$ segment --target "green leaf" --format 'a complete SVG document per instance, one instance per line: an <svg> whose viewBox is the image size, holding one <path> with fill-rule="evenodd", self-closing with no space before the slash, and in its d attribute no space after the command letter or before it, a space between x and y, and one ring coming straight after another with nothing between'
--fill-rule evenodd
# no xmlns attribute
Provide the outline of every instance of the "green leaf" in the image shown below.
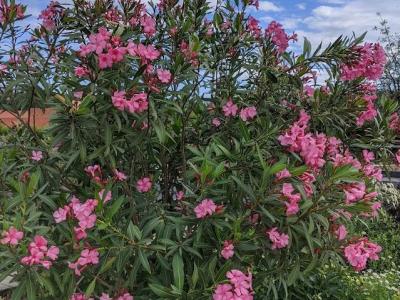
<svg viewBox="0 0 400 300"><path fill-rule="evenodd" d="M167 288L159 284L149 284L149 288L158 296L165 298L177 299L176 295L177 297L178 295L174 292Z"/></svg>
<svg viewBox="0 0 400 300"><path fill-rule="evenodd" d="M174 255L173 259L172 264L173 269L174 283L177 288L181 291L183 290L184 282L184 265L183 260L180 254L178 252Z"/></svg>
<svg viewBox="0 0 400 300"><path fill-rule="evenodd" d="M139 259L141 264L146 271L151 274L151 271L147 256L145 254L140 248L138 251L138 253Z"/></svg>
<svg viewBox="0 0 400 300"><path fill-rule="evenodd" d="M137 240L141 240L142 236L140 229L130 221L129 226L128 224L127 234L130 239L134 240L136 238Z"/></svg>
<svg viewBox="0 0 400 300"><path fill-rule="evenodd" d="M96 278L92 280L92 281L87 288L85 292L86 297L87 297L91 296L95 288L96 282Z"/></svg>

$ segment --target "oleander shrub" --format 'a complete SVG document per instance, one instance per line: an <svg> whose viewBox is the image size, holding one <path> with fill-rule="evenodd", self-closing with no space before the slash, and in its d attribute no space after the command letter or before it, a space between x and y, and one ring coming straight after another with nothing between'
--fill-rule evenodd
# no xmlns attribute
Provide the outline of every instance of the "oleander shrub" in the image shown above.
<svg viewBox="0 0 400 300"><path fill-rule="evenodd" d="M40 15L41 26L30 30L19 25L30 10L12 1L1 1L1 83L0 106L18 118L32 107L55 109L49 128L39 134L29 122L24 122L8 147L1 149L1 188L0 217L2 229L0 279L10 275L20 284L12 293L12 299L217 299L287 299L296 297L298 288L310 283L310 277L316 269L330 263L348 263L357 271L363 270L370 261L377 261L382 250L379 245L354 231L354 217L373 218L380 209L375 184L382 179L381 164L392 160L391 145L400 127L396 102L384 97L378 99L375 83L384 69L385 55L380 44L363 43L363 37L339 38L331 44L312 50L308 40L290 50L289 44L297 41L296 35L287 33L275 20L264 29L250 14L259 5L257 0L218 1L215 7L202 0L164 0L147 6L135 0L107 1L75 0L67 6L52 2ZM322 70L330 77L325 83L317 82L315 70Z"/></svg>

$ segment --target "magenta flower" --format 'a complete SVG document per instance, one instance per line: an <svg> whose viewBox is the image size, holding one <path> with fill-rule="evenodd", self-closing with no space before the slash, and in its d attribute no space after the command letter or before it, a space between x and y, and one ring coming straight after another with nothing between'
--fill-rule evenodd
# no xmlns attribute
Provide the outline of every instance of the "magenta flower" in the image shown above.
<svg viewBox="0 0 400 300"><path fill-rule="evenodd" d="M221 125L221 121L217 118L213 118L212 121L212 125L215 127L219 127Z"/></svg>
<svg viewBox="0 0 400 300"><path fill-rule="evenodd" d="M346 238L347 234L347 231L345 226L343 225L339 225L339 226L335 232L335 234L338 240L340 241Z"/></svg>
<svg viewBox="0 0 400 300"><path fill-rule="evenodd" d="M289 237L288 235L283 233L279 233L277 228L275 227L270 229L266 231L266 233L272 243L272 249L279 249L284 248L288 245L289 241Z"/></svg>
<svg viewBox="0 0 400 300"><path fill-rule="evenodd" d="M134 300L134 297L128 293L126 293L122 295L117 298L117 300Z"/></svg>
<svg viewBox="0 0 400 300"><path fill-rule="evenodd" d="M152 184L151 179L148 177L143 177L137 181L136 187L139 192L144 193L145 193L151 190Z"/></svg>
<svg viewBox="0 0 400 300"><path fill-rule="evenodd" d="M244 122L251 120L256 117L257 113L257 111L255 107L253 105L252 107L248 107L241 110L240 113L240 117Z"/></svg>
<svg viewBox="0 0 400 300"><path fill-rule="evenodd" d="M169 70L157 69L157 76L159 80L163 83L167 84L168 83L171 81L171 74Z"/></svg>
<svg viewBox="0 0 400 300"><path fill-rule="evenodd" d="M360 182L362 183L355 183L349 184L344 187L344 191L346 198L345 202L347 203L345 204L350 204L356 202L360 200L364 197L366 190L366 186L364 182Z"/></svg>
<svg viewBox="0 0 400 300"><path fill-rule="evenodd" d="M176 194L176 200L180 201L184 199L185 195L184 191L178 191Z"/></svg>
<svg viewBox="0 0 400 300"><path fill-rule="evenodd" d="M233 103L233 101L229 98L228 102L223 106L223 112L226 117L232 116L233 117L237 115L238 107L237 105Z"/></svg>
<svg viewBox="0 0 400 300"><path fill-rule="evenodd" d="M21 231L19 231L13 227L10 227L8 230L3 232L2 235L3 237L0 241L1 244L7 244L12 245L14 246L18 244L20 240L22 240L24 233Z"/></svg>
<svg viewBox="0 0 400 300"><path fill-rule="evenodd" d="M119 171L116 168L114 171L114 176L117 181L124 181L128 178L127 177L123 172Z"/></svg>
<svg viewBox="0 0 400 300"><path fill-rule="evenodd" d="M104 293L103 292L99 299L100 300L112 300L112 299L108 294Z"/></svg>
<svg viewBox="0 0 400 300"><path fill-rule="evenodd" d="M290 178L291 176L290 172L285 168L285 169L277 173L276 172L276 176L277 180L281 180L286 178Z"/></svg>
<svg viewBox="0 0 400 300"><path fill-rule="evenodd" d="M43 155L42 151L38 151L40 150L36 151L34 151L36 150L32 151L31 159L38 162L43 159Z"/></svg>
<svg viewBox="0 0 400 300"><path fill-rule="evenodd" d="M53 217L54 217L56 223L60 223L66 220L67 218L67 216L70 211L70 207L69 206L65 206L62 208L60 208L53 213Z"/></svg>
<svg viewBox="0 0 400 300"><path fill-rule="evenodd" d="M107 192L104 196L105 190L106 189L102 189L98 194L100 199L103 200L104 205L105 204L110 201L112 200L112 193L111 191L107 191Z"/></svg>
<svg viewBox="0 0 400 300"><path fill-rule="evenodd" d="M217 208L216 204L210 199L204 199L201 203L196 206L194 210L195 213L197 218L205 218L206 216L210 216L214 213L216 212Z"/></svg>
<svg viewBox="0 0 400 300"><path fill-rule="evenodd" d="M357 242L349 245L344 249L344 253L346 258L350 264L356 271L360 271L365 269L368 259L374 261L379 259L378 254L383 249L378 245L368 241L368 239L364 238Z"/></svg>
<svg viewBox="0 0 400 300"><path fill-rule="evenodd" d="M76 66L74 71L76 76L80 78L85 76L89 74L89 70L85 67L79 66L77 68Z"/></svg>
<svg viewBox="0 0 400 300"><path fill-rule="evenodd" d="M223 256L226 260L230 258L234 255L234 246L232 242L233 241L226 241L228 240L224 241L223 249L221 251L221 256Z"/></svg>
<svg viewBox="0 0 400 300"><path fill-rule="evenodd" d="M59 252L59 248L55 246L48 247L48 242L43 236L37 235L29 245L28 248L29 255L22 258L21 261L22 264L31 266L34 265L41 265L45 268L49 270L52 265L52 261L57 260ZM51 259L47 260L46 258Z"/></svg>
<svg viewBox="0 0 400 300"><path fill-rule="evenodd" d="M232 289L233 288L231 284L219 284L216 288L213 295L213 300L228 300L235 299L233 294Z"/></svg>

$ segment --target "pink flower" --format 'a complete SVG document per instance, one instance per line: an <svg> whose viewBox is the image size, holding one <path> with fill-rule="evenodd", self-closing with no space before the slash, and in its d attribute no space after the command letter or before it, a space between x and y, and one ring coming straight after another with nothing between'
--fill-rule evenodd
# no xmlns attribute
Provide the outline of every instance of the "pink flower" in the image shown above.
<svg viewBox="0 0 400 300"><path fill-rule="evenodd" d="M279 249L284 248L288 245L289 241L289 237L288 235L283 233L279 233L277 228L275 227L270 229L266 231L266 233L272 243L272 249Z"/></svg>
<svg viewBox="0 0 400 300"><path fill-rule="evenodd" d="M346 258L350 264L356 271L360 271L365 269L368 259L373 260L378 260L379 258L377 254L381 252L382 248L378 245L368 241L368 239L364 238L357 242L349 245L344 249L344 253Z"/></svg>
<svg viewBox="0 0 400 300"><path fill-rule="evenodd" d="M29 245L28 248L29 255L22 258L21 261L22 264L31 266L34 265L41 265L48 270L52 265L51 261L45 259L46 257L53 261L57 259L59 252L59 248L55 246L47 247L48 243L46 239L43 236L37 235Z"/></svg>
<svg viewBox="0 0 400 300"><path fill-rule="evenodd" d="M286 197L289 201L285 202L286 208L286 215L289 216L297 214L299 210L299 206L298 204L301 199L301 195L299 193L293 194L292 193L294 192L294 188L292 184L290 183L284 183L282 189L282 195Z"/></svg>
<svg viewBox="0 0 400 300"><path fill-rule="evenodd" d="M159 79L161 82L166 84L170 82L171 80L171 74L169 70L157 69L157 75Z"/></svg>
<svg viewBox="0 0 400 300"><path fill-rule="evenodd" d="M400 149L396 152L395 156L397 164L400 165Z"/></svg>
<svg viewBox="0 0 400 300"><path fill-rule="evenodd" d="M185 195L184 191L178 191L176 195L176 200L180 201L184 199Z"/></svg>
<svg viewBox="0 0 400 300"><path fill-rule="evenodd" d="M69 206L65 206L62 208L60 208L53 213L53 217L54 217L56 223L60 223L66 220L67 218L67 216L70 211L70 207Z"/></svg>
<svg viewBox="0 0 400 300"><path fill-rule="evenodd" d="M227 277L234 288L233 290L236 296L242 296L244 300L245 299L250 299L245 296L253 294L252 293L252 274L246 275L242 272L239 270L234 269L228 272L227 271L226 277Z"/></svg>
<svg viewBox="0 0 400 300"><path fill-rule="evenodd" d="M212 121L212 125L215 127L219 127L221 125L221 121L217 118L213 118Z"/></svg>
<svg viewBox="0 0 400 300"><path fill-rule="evenodd" d="M106 195L104 197L105 189L102 189L98 194L100 199L103 200L104 205L105 204L110 201L112 200L112 195L111 191L107 191Z"/></svg>
<svg viewBox="0 0 400 300"><path fill-rule="evenodd" d="M32 154L31 159L38 162L43 159L43 155L42 151L34 151L36 150L32 151Z"/></svg>
<svg viewBox="0 0 400 300"><path fill-rule="evenodd" d="M291 176L290 172L285 168L285 169L277 173L276 172L276 176L277 180L281 180L286 178L290 178Z"/></svg>
<svg viewBox="0 0 400 300"><path fill-rule="evenodd" d="M278 53L282 53L285 52L289 45L288 42L291 40L295 40L297 39L296 35L288 36L285 32L281 24L277 23L276 21L272 21L268 26L266 30L265 31L265 35L270 38L273 44L277 47Z"/></svg>
<svg viewBox="0 0 400 300"><path fill-rule="evenodd" d="M79 77L83 77L89 74L89 70L85 67L79 66L77 67L76 67L74 71L76 76Z"/></svg>
<svg viewBox="0 0 400 300"><path fill-rule="evenodd" d="M127 100L125 97L125 92L123 91L117 91L113 93L112 100L113 106L119 110L123 111L125 108L127 101Z"/></svg>
<svg viewBox="0 0 400 300"><path fill-rule="evenodd" d="M214 213L216 212L217 208L216 204L210 199L204 199L201 203L196 206L194 210L195 213L197 218L204 218L209 215L210 216Z"/></svg>
<svg viewBox="0 0 400 300"><path fill-rule="evenodd" d="M92 298L88 298L84 295L86 294L80 293L74 293L71 297L71 299L69 300L95 300ZM103 300L102 298L101 300Z"/></svg>
<svg viewBox="0 0 400 300"><path fill-rule="evenodd" d="M353 48L359 55L358 61L350 64L341 66L342 78L344 80L353 80L360 77L364 77L370 80L376 80L380 78L384 70L384 67L386 63L386 55L384 50L382 46L378 43L373 44L371 43L365 43L364 46L357 46Z"/></svg>
<svg viewBox="0 0 400 300"><path fill-rule="evenodd" d="M81 240L87 238L87 234L85 230L86 229L84 229L80 227L74 227L73 229L74 231L75 237L77 240Z"/></svg>
<svg viewBox="0 0 400 300"><path fill-rule="evenodd" d="M358 183L348 184L349 185L345 186L344 191L346 198L345 202L347 203L345 204L350 204L356 202L360 200L364 197L366 191L366 187L364 182L360 182L362 183Z"/></svg>
<svg viewBox="0 0 400 300"><path fill-rule="evenodd" d="M369 163L373 161L375 158L374 153L367 150L363 150L362 153L363 157L365 161L365 162Z"/></svg>
<svg viewBox="0 0 400 300"><path fill-rule="evenodd" d="M54 261L55 260L58 258L59 252L59 248L55 246L51 246L48 250L46 256L50 258L50 259Z"/></svg>
<svg viewBox="0 0 400 300"><path fill-rule="evenodd" d="M152 183L150 178L148 177L143 177L137 181L136 187L139 192L144 193L150 191L151 187L152 187Z"/></svg>
<svg viewBox="0 0 400 300"><path fill-rule="evenodd" d="M140 24L143 28L143 32L148 36L153 36L156 32L156 24L155 20L151 17L147 15L143 15L140 20Z"/></svg>
<svg viewBox="0 0 400 300"><path fill-rule="evenodd" d="M3 232L2 234L3 238L0 241L1 244L17 245L22 238L23 238L24 234L22 231L19 231L13 227L10 227L8 230Z"/></svg>
<svg viewBox="0 0 400 300"><path fill-rule="evenodd" d="M127 177L123 172L119 171L116 169L114 169L114 176L117 181L124 181L128 178Z"/></svg>
<svg viewBox="0 0 400 300"><path fill-rule="evenodd" d="M83 266L88 264L92 264L94 265L98 264L99 260L99 253L96 249L90 250L91 249L86 249L82 251L80 257L77 262L78 262L79 265Z"/></svg>
<svg viewBox="0 0 400 300"><path fill-rule="evenodd" d="M229 99L227 103L223 106L223 112L226 117L232 116L233 117L237 115L238 107L236 104L235 105L231 99Z"/></svg>
<svg viewBox="0 0 400 300"><path fill-rule="evenodd" d="M221 256L223 256L226 260L230 258L234 255L234 246L232 242L233 241L226 241L228 240L224 241L223 249L221 251Z"/></svg>
<svg viewBox="0 0 400 300"><path fill-rule="evenodd" d="M216 289L214 292L213 296L213 300L230 300L235 299L232 290L233 288L231 284L220 284L218 285L217 285Z"/></svg>
<svg viewBox="0 0 400 300"><path fill-rule="evenodd" d="M99 299L100 300L112 300L112 299L108 294L104 293L103 292Z"/></svg>
<svg viewBox="0 0 400 300"><path fill-rule="evenodd" d="M257 114L256 108L253 106L245 108L240 111L240 118L244 121L252 120Z"/></svg>
<svg viewBox="0 0 400 300"><path fill-rule="evenodd" d="M134 297L128 293L127 293L123 294L124 295L118 297L117 300L134 300Z"/></svg>
<svg viewBox="0 0 400 300"><path fill-rule="evenodd" d="M99 63L99 67L100 69L104 69L109 68L113 66L113 56L108 53L106 54L102 53L98 55Z"/></svg>
<svg viewBox="0 0 400 300"><path fill-rule="evenodd" d="M346 238L347 234L347 231L345 226L343 225L339 225L339 226L335 232L337 239L340 241Z"/></svg>

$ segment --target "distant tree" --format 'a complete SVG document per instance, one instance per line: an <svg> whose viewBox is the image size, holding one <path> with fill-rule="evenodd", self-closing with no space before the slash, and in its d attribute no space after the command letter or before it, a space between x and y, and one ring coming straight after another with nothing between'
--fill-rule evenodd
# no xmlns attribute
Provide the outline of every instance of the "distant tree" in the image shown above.
<svg viewBox="0 0 400 300"><path fill-rule="evenodd" d="M387 57L387 61L386 65L385 70L382 77L379 82L380 89L384 92L390 94L394 99L400 100L400 33L393 32L390 27L388 21L382 18L379 25L375 27L375 30L379 31L381 35L380 41L385 49ZM380 16L379 12L377 16Z"/></svg>

